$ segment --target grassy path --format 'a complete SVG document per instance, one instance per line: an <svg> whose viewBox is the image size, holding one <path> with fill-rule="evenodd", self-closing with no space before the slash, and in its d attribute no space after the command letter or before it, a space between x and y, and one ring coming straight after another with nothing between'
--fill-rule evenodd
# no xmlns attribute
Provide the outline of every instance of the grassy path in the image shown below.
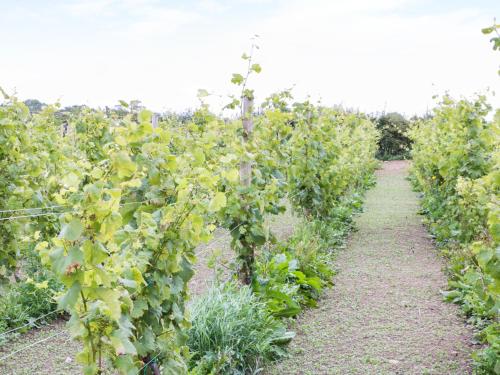
<svg viewBox="0 0 500 375"><path fill-rule="evenodd" d="M298 338L292 343L292 357L268 371L274 374L470 374L470 344L471 334L459 317L457 307L443 302L439 293L446 285L446 278L441 270L443 265L417 215L419 201L406 180L407 162L388 162L378 174L377 186L368 193L364 213L356 220L359 230L350 237L348 248L339 254L337 261L339 272L335 279L335 287L328 292L318 309L309 311L297 321Z"/></svg>

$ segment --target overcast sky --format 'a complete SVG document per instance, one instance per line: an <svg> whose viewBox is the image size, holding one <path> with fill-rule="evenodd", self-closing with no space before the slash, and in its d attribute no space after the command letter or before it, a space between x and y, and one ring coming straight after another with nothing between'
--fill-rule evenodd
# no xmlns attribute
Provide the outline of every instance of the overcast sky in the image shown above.
<svg viewBox="0 0 500 375"><path fill-rule="evenodd" d="M221 94L234 92L229 81L232 73L245 70L240 55L249 48L251 35L260 34L260 48L254 57L264 70L249 83L260 99L272 92L294 86L295 97L302 100L308 95L326 105L340 104L365 111L399 111L409 115L424 112L433 105L432 96L448 90L451 94L467 96L490 89L499 93L491 103L500 108L500 77L496 74L500 64L500 53L492 50L488 37L481 34L481 28L492 25L494 17L500 18L500 1L494 0L212 0L167 1L163 0L80 0L54 1L0 0L0 86L23 99L37 98L45 102L59 101L63 104L114 105L120 99L138 99L153 110L180 110L197 105L196 92L201 88Z"/></svg>

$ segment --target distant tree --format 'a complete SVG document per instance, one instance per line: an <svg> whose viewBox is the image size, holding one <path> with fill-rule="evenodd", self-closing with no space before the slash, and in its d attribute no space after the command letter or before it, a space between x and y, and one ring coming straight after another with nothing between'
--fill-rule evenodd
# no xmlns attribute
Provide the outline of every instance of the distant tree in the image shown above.
<svg viewBox="0 0 500 375"><path fill-rule="evenodd" d="M140 100L131 100L129 103L123 100L119 100L119 104L115 105L113 109L106 107L106 113L115 115L119 118L123 118L129 114L133 114L133 118L137 118L138 113L145 108Z"/></svg>
<svg viewBox="0 0 500 375"><path fill-rule="evenodd" d="M433 116L432 112L429 112L429 111L422 115L415 115L410 118L410 124L412 124L415 122L420 121L424 121L429 120L433 118Z"/></svg>
<svg viewBox="0 0 500 375"><path fill-rule="evenodd" d="M145 108L140 100L132 100L129 105L130 111L133 113L137 113L144 109L146 109Z"/></svg>
<svg viewBox="0 0 500 375"><path fill-rule="evenodd" d="M180 122L185 124L190 122L194 121L194 117L195 119L196 112L190 109L179 113L177 115Z"/></svg>
<svg viewBox="0 0 500 375"><path fill-rule="evenodd" d="M84 105L73 105L71 106L67 106L63 108L58 110L55 114L55 116L58 121L62 123L67 123L72 116L77 115L83 110L88 107Z"/></svg>
<svg viewBox="0 0 500 375"><path fill-rule="evenodd" d="M381 135L379 142L379 149L377 155L378 159L387 160L404 159L408 158L411 147L411 142L405 133L409 130L410 122L405 117L398 113L393 112L393 113L382 114L372 119L375 123Z"/></svg>
<svg viewBox="0 0 500 375"><path fill-rule="evenodd" d="M186 124L192 122L196 122L194 121L196 113L196 112L190 109L180 112L170 111L170 110L162 112L160 115L161 119L170 123L175 123Z"/></svg>
<svg viewBox="0 0 500 375"><path fill-rule="evenodd" d="M35 114L41 112L46 105L46 104L42 102L37 99L28 99L24 101L24 103L29 109L31 114Z"/></svg>
<svg viewBox="0 0 500 375"><path fill-rule="evenodd" d="M76 114L80 113L83 109L88 108L86 105L73 105L71 106L67 106L61 109L59 112L64 113L72 114Z"/></svg>

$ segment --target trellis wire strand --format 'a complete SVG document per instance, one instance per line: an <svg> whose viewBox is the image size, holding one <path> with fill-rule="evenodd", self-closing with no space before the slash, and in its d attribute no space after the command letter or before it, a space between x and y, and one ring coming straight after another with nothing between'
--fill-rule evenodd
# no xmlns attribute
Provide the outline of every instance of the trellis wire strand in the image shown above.
<svg viewBox="0 0 500 375"><path fill-rule="evenodd" d="M31 325L37 321L51 315L55 313L65 311L61 309L57 309L57 310L52 311L37 318L21 326L2 333L0 333L0 337L4 336L10 333L14 332Z"/></svg>
<svg viewBox="0 0 500 375"><path fill-rule="evenodd" d="M54 206L40 207L32 208L12 209L8 209L0 210L0 213L4 213L23 212L27 211L44 210L58 208L66 207L68 206L60 205L52 205Z"/></svg>
<svg viewBox="0 0 500 375"><path fill-rule="evenodd" d="M35 213L37 214L22 215L12 216L0 218L0 221L12 220L24 218L29 218L36 217L53 215L74 212L70 210L70 211L53 212ZM120 203L120 207L127 206L125 205L139 204L144 203L149 201L150 200L146 200L142 201L132 202L128 202L121 204ZM4 211L0 211L0 213L5 212L14 212L17 210L2 210ZM24 210L30 210L43 209L45 208L28 208ZM169 204L163 207L167 207L175 205L177 203L173 203ZM52 206L52 208L55 207L69 207L67 206Z"/></svg>
<svg viewBox="0 0 500 375"><path fill-rule="evenodd" d="M139 375L143 369L144 369L150 364L154 361L160 356L161 352L158 353L149 361L142 367L140 369L137 373L137 375Z"/></svg>
<svg viewBox="0 0 500 375"><path fill-rule="evenodd" d="M50 339L61 335L66 333L66 331L62 330L62 331L35 342L26 346L7 355L1 358L0 357L0 362L2 362L7 359L15 355L16 354L26 350L34 346L49 340Z"/></svg>

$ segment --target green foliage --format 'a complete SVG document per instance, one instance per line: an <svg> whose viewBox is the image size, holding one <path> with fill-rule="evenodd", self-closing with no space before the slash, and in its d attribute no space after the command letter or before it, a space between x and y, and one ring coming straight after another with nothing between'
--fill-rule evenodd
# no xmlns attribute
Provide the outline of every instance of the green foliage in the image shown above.
<svg viewBox="0 0 500 375"><path fill-rule="evenodd" d="M350 226L353 210L360 205L359 195L372 181L371 177L376 164L374 157L376 148L377 134L373 124L363 116L314 107L309 103L297 104L289 108L290 92L284 92L268 99L263 115L253 117L254 128L252 133L244 133L241 122L220 124L220 121L205 113L206 120L199 122L198 132L217 130L217 147L204 155L208 166L213 159L223 163L222 169L216 165L209 167L221 176L218 189L224 193L225 200L217 220L231 232L232 246L237 255L236 270L249 269L254 277L245 274L244 281L252 279L252 288L274 317L294 317L305 307L316 306L324 288L332 284L331 251L342 243ZM274 238L265 225L265 217L269 214L278 214L284 210L283 199L287 190L297 211L319 219L305 224L289 242L273 246ZM192 363L195 373L226 373L231 362L245 354L245 346L230 351L222 350L220 345L201 355L196 348ZM201 329L204 334L202 348L213 347L212 338L219 342L220 331L229 323L203 317L198 312L193 323L201 325L195 328L198 336ZM241 184L239 170L241 160L251 163L250 185ZM202 302L196 302L196 309L213 303L202 297ZM311 123L307 122L309 112L320 113ZM246 85L242 75L234 75L237 84ZM309 210L312 194L315 200L315 212ZM305 189L302 181L310 176L309 190ZM217 305L216 316L227 318ZM303 164L304 154L309 156L308 162ZM245 114L242 119L247 120L250 114Z"/></svg>
<svg viewBox="0 0 500 375"><path fill-rule="evenodd" d="M0 283L5 281L19 266L18 261L27 251L30 240L39 240L40 234L44 237L51 237L58 229L58 224L55 216L48 216L38 208L51 207L54 203L50 196L61 186L56 176L60 175L65 168L67 148L59 144L60 137L58 124L54 116L55 107L47 107L39 114L32 116L26 106L13 97L5 96L5 102L0 107L0 188L0 230ZM7 220L14 216L17 220Z"/></svg>
<svg viewBox="0 0 500 375"><path fill-rule="evenodd" d="M187 283L193 274L194 248L202 241L208 240L212 226L206 225L209 214L224 205L224 197L216 192L217 176L211 175L203 165L203 151L214 147L208 138L174 137L168 127L152 128L148 112L144 111L135 116L129 115L116 123L100 113L83 114L76 120L78 137L82 139L80 146L88 159L93 161L90 168L81 169L75 177L78 190L60 190L58 202L74 208L60 216L61 232L47 243L39 243L39 250L43 260L64 284L66 291L59 299L59 306L71 312L70 326L73 336L83 340L84 349L77 359L85 365L85 374L101 372L99 357L108 358L114 367L122 373L136 373L149 358L156 357L158 362L174 373L186 371L182 356L188 322L185 313L185 301L187 297Z"/></svg>
<svg viewBox="0 0 500 375"><path fill-rule="evenodd" d="M499 362L500 352L500 322L494 322L482 331L480 337L487 345L487 347L480 351L473 353L473 358L475 362L477 374L496 374L500 373L500 366Z"/></svg>
<svg viewBox="0 0 500 375"><path fill-rule="evenodd" d="M60 314L51 312L56 311L57 305L54 297L61 289L61 285L55 280L51 274L44 270L38 267L33 276L19 282L12 284L5 288L5 292L0 296L0 342L5 341L11 336L23 333L32 328L41 326L50 322L60 316ZM32 259L35 262L39 263L36 259ZM12 333L5 333L12 330Z"/></svg>
<svg viewBox="0 0 500 375"><path fill-rule="evenodd" d="M271 99L264 113L256 117L250 110L237 121L225 121L216 117L204 106L187 119L167 118L154 129L151 124L151 112L141 109L140 102L122 103L117 110L103 112L83 107L62 114L50 105L34 116L25 105L10 96L0 108L0 208L27 211L25 216L3 210L0 231L0 278L17 277L32 266L25 263L33 248L43 265L35 262L34 267L47 273L51 293L45 293L44 280L33 278L36 291L29 282L21 290L13 287L5 305L6 317L18 316L19 322L0 320L3 329L31 318L43 306L53 308L52 292L61 289L56 296L58 307L72 314L68 325L72 336L83 343L83 349L77 358L87 375L102 373L105 362L120 374L136 374L152 359L166 374L186 373L186 332L190 324L186 313L187 285L193 273L194 250L201 242L208 241L217 224L230 229L239 270L247 268L246 282L251 283L255 256L264 245L275 242L265 223L265 216L283 212L285 197L288 192L296 211L329 224L348 214L344 207L369 183L374 168L377 133L372 123L363 116L320 108L304 103L289 107L290 93L286 92ZM332 275L326 248L339 240L341 231L333 233L322 224L314 223L310 228L263 261L260 281L268 279L297 292L289 297L299 306L313 306ZM258 358L272 358L283 353L279 346L289 338L268 311L268 304L252 299L257 315L247 318L268 332L258 340L273 340L254 355L239 357L246 350L214 352L213 368L240 360L242 371L258 367ZM247 87L249 75L261 72L261 67L245 55L248 68L245 75L234 75L242 95L232 101L236 107L243 98L254 97ZM242 183L240 173L242 162L251 166L250 184ZM254 115L253 133L243 131L241 124ZM35 309L24 317L19 309L27 302Z"/></svg>
<svg viewBox="0 0 500 375"><path fill-rule="evenodd" d="M333 274L331 267L331 260L327 254L321 252L320 238L313 233L311 224L305 224L294 234L290 240L263 253L257 263L256 276L253 283L253 288L256 294L266 302L271 313L278 317L292 317L297 315L301 312L303 307L315 307L324 287L328 285Z"/></svg>
<svg viewBox="0 0 500 375"><path fill-rule="evenodd" d="M409 159L410 154L411 142L407 135L411 123L399 113L387 113L378 117L373 120L380 134L378 145L377 158L384 160Z"/></svg>
<svg viewBox="0 0 500 375"><path fill-rule="evenodd" d="M494 20L493 25L489 27L485 28L482 29L482 33L486 35L493 34L493 36L494 37L490 38L490 41L493 45L493 50L498 51L500 51L500 35L499 31L500 29L500 25L496 23L496 20ZM499 68L498 73L500 76L500 70Z"/></svg>
<svg viewBox="0 0 500 375"><path fill-rule="evenodd" d="M256 278L254 280L254 289L256 293L267 302L269 310L277 317L292 317L298 315L302 310L302 306L306 306L315 307L320 294L322 290L322 281L316 276L308 276L300 270L300 262L289 253L284 251L276 254L269 258L257 264Z"/></svg>
<svg viewBox="0 0 500 375"><path fill-rule="evenodd" d="M500 172L500 111L490 123L485 119L491 108L487 104L484 97L480 96L474 101L461 100L455 101L448 97L444 97L433 118L419 123L410 133L414 142L412 176L415 187L423 193L422 205L432 231L451 259L450 273L451 277L450 283L451 291L446 293L446 299L460 304L479 326L498 323L500 312ZM496 371L500 368L498 337L498 328L487 328L483 337L489 345L482 353L476 354L478 368L485 373Z"/></svg>
<svg viewBox="0 0 500 375"><path fill-rule="evenodd" d="M34 149L29 134L30 129L28 124L29 116L28 108L14 99L6 98L8 101L0 109L0 154L0 207L8 207L13 210L23 208L26 201L30 201L34 194L31 182L43 173L43 165L34 154ZM5 277L16 267L20 243L21 232L23 223L4 220L0 226L0 277ZM0 216L5 217L3 212Z"/></svg>
<svg viewBox="0 0 500 375"><path fill-rule="evenodd" d="M293 333L287 331L285 325L270 315L266 305L257 298L248 286L240 287L232 284L228 284L222 287L212 287L208 293L195 301L192 307L192 326L188 332L188 345L192 354L190 365L192 374L249 374L257 373L265 363L281 357L286 354L284 347L293 337Z"/></svg>
<svg viewBox="0 0 500 375"><path fill-rule="evenodd" d="M334 274L333 267L333 259L335 250L342 246L349 231L352 227L352 217L355 207L354 200L338 206L336 210L328 220L322 220L304 221L287 241L265 250L258 258L253 288L256 294L266 302L270 311L277 317L293 317L297 315L306 307L316 307L325 287L332 286L331 281Z"/></svg>
<svg viewBox="0 0 500 375"><path fill-rule="evenodd" d="M42 109L47 105L43 103L36 99L28 99L23 102L28 108L31 114L35 114L40 112L43 110Z"/></svg>
<svg viewBox="0 0 500 375"><path fill-rule="evenodd" d="M232 108L241 102L241 119L236 128L228 128L224 139L225 147L221 149L223 159L231 158L234 163L234 169L225 174L225 180L221 189L228 195L227 206L221 213L220 222L229 229L232 237L231 245L237 256L238 278L245 284L250 284L253 276L256 250L271 238L264 224L265 213L281 213L284 209L280 203L285 193L284 189L280 189L284 183L283 167L284 155L279 148L287 131L287 126L283 121L283 117L276 113L262 116L254 121L253 116L253 91L246 88L248 80L252 73L261 73L261 65L253 63L253 50L259 47L253 43L250 55L243 54L242 59L247 62L247 70L245 74L233 74L232 83L242 87L239 99L233 100ZM243 176L238 174L238 166L240 172L244 170ZM245 124L252 124L248 129Z"/></svg>
<svg viewBox="0 0 500 375"><path fill-rule="evenodd" d="M284 209L282 202L285 192L283 188L284 183L283 166L284 157L279 147L287 131L281 121L270 114L255 120L254 132L243 141L242 136L234 133L229 135L228 147L225 152L224 158L233 157L234 168L226 173L224 185L221 189L227 194L227 205L221 212L220 222L231 231L232 241L232 247L238 256L238 269L253 270L253 259L256 249L266 243L271 237L265 225L265 215L282 213ZM252 166L250 185L246 186L241 184L238 171L239 163L241 159L247 159ZM251 276L248 275L244 277L251 281Z"/></svg>
<svg viewBox="0 0 500 375"><path fill-rule="evenodd" d="M343 199L369 183L370 177L377 164L374 158L378 134L373 123L363 116L324 108L316 108L307 102L295 105L294 116L294 129L290 142L290 156L289 167L287 171L292 204L297 211L301 212L307 217L322 219L328 219Z"/></svg>
<svg viewBox="0 0 500 375"><path fill-rule="evenodd" d="M499 33L500 25L495 23L491 26L486 28L484 28L481 30L483 34L487 35L492 34L496 34L489 40L492 42L494 51L495 50L500 50L500 38Z"/></svg>
<svg viewBox="0 0 500 375"><path fill-rule="evenodd" d="M58 216L51 211L60 211L61 207L54 208L55 202L53 195L61 186L60 176L65 174L69 148L62 144L59 125L55 115L57 108L52 106L33 108L31 114L27 106L16 99L4 94L4 102L0 107L0 211L0 291L0 332L13 331L0 337L2 341L14 335L46 323L59 316L51 313L57 308L54 297L61 289L61 285L52 274L42 267L38 256L33 249L36 242L44 240L56 234L59 229ZM28 104L36 105L36 101L28 101Z"/></svg>

